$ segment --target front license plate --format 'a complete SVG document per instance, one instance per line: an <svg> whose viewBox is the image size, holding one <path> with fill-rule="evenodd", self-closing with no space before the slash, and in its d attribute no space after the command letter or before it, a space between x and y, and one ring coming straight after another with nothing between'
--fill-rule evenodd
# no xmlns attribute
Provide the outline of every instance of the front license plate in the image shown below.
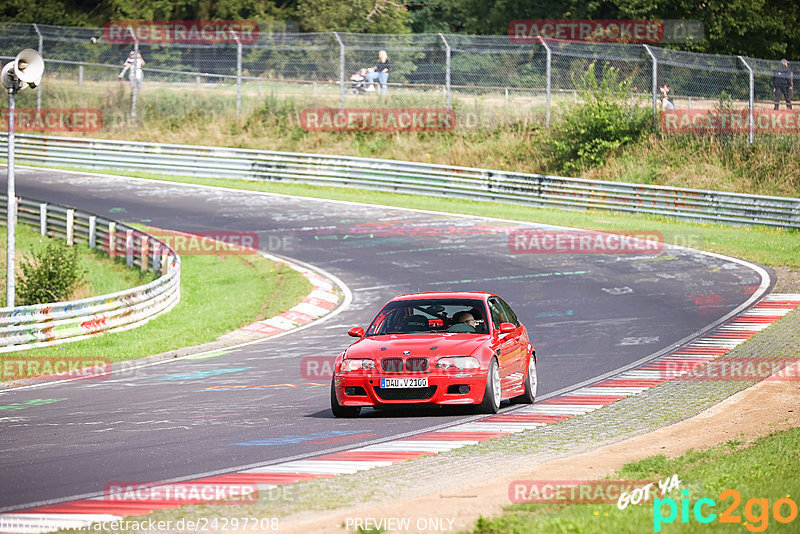
<svg viewBox="0 0 800 534"><path fill-rule="evenodd" d="M413 388L428 387L428 377L423 378L381 378L380 388Z"/></svg>

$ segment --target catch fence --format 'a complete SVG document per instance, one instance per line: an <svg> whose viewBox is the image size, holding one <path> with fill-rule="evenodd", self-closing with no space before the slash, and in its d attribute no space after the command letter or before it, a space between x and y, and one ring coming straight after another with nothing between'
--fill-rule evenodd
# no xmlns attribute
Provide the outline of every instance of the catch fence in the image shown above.
<svg viewBox="0 0 800 534"><path fill-rule="evenodd" d="M19 93L17 107L100 108L105 129L136 124L130 118L168 121L193 117L250 114L259 109L273 109L285 100L297 112L304 107L360 108L381 107L443 107L459 113L458 128L482 128L510 122L549 125L561 109L581 99L581 76L592 72L597 79L611 66L629 84L631 96L658 114L662 104L661 86L668 83L676 110L746 110L773 109L772 75L779 62L747 57L701 54L641 44L559 41L522 42L507 36L483 36L452 34L417 34L287 33L261 32L255 40L214 44L109 42L102 28L66 27L2 22L0 26L0 58L7 62L22 48L40 49L46 61L46 75L40 90ZM382 97L379 85L351 80L351 74L377 63L379 50L386 50L391 64L386 95ZM119 75L126 57L135 47L145 60L141 85Z"/></svg>

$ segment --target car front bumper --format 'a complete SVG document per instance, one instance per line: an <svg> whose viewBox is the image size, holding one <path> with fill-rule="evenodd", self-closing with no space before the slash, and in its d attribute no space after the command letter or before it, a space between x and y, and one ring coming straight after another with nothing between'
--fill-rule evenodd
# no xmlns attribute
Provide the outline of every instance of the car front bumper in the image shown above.
<svg viewBox="0 0 800 534"><path fill-rule="evenodd" d="M421 404L466 405L478 404L483 400L486 382L486 371L475 370L477 372L461 373L411 375L380 373L338 373L334 375L334 386L338 402L343 406L373 406L403 404ZM428 388L380 388L381 378L428 378ZM461 392L467 387L468 392Z"/></svg>

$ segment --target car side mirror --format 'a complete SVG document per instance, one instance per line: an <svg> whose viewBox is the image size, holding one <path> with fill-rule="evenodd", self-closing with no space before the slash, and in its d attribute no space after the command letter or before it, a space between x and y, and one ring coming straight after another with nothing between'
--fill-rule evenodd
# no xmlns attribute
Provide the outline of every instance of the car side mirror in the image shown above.
<svg viewBox="0 0 800 534"><path fill-rule="evenodd" d="M348 331L348 335L352 337L356 337L359 338L363 337L365 332L363 327L353 327Z"/></svg>
<svg viewBox="0 0 800 534"><path fill-rule="evenodd" d="M502 334L506 334L514 332L517 328L514 324L510 323L501 323L499 326L499 332Z"/></svg>

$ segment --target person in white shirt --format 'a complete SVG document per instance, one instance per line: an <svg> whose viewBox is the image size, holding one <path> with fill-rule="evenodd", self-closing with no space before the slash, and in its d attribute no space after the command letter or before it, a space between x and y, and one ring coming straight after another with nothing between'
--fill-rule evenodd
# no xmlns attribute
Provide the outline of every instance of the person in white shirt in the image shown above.
<svg viewBox="0 0 800 534"><path fill-rule="evenodd" d="M132 85L134 82L134 70L135 72L135 82L138 88L140 88L143 80L143 72L142 67L146 64L140 52L137 54L133 51L131 51L129 56L126 60L122 70L118 76L119 80L123 78L126 71L129 71L129 78ZM134 62L135 64L135 70L134 67Z"/></svg>

